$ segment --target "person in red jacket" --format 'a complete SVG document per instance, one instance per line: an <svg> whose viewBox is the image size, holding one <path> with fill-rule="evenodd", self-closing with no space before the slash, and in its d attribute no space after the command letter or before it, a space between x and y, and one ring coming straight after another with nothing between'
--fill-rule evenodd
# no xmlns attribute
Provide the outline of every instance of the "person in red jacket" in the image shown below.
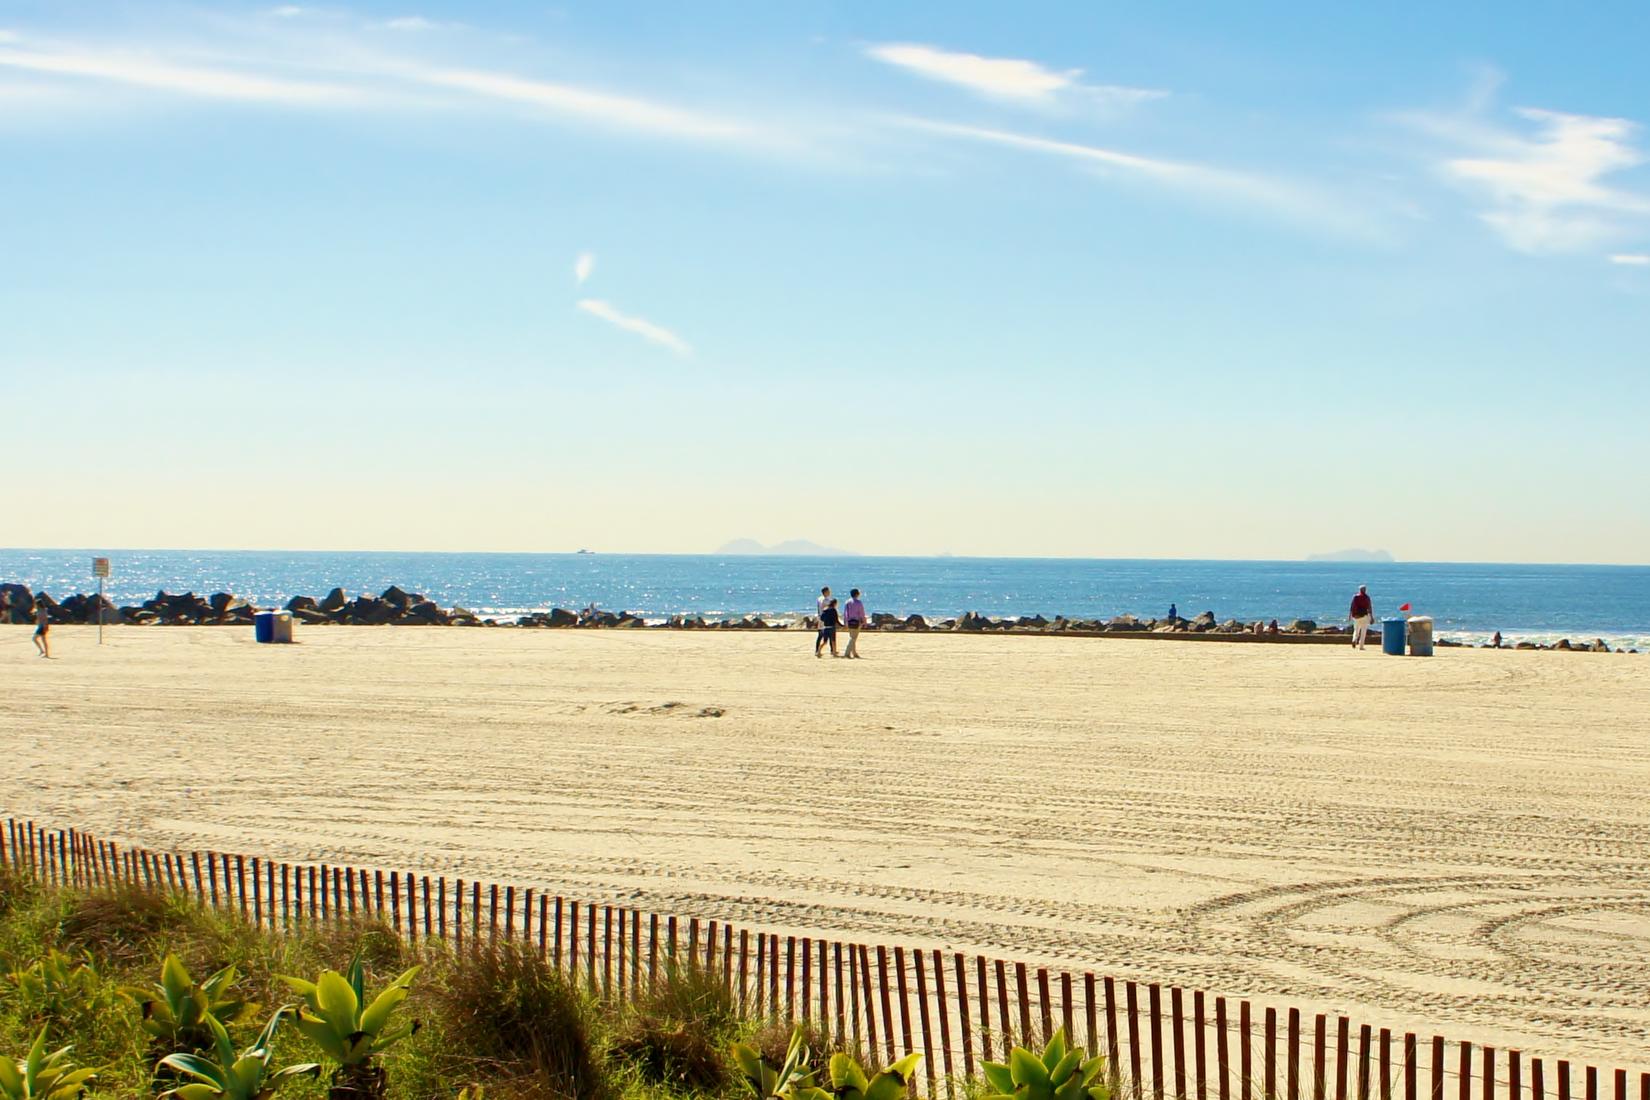
<svg viewBox="0 0 1650 1100"><path fill-rule="evenodd" d="M1373 610L1372 601L1367 592L1367 586L1359 586L1357 594L1352 598L1349 613L1353 626L1352 644L1359 649L1364 649L1368 629L1373 621Z"/></svg>

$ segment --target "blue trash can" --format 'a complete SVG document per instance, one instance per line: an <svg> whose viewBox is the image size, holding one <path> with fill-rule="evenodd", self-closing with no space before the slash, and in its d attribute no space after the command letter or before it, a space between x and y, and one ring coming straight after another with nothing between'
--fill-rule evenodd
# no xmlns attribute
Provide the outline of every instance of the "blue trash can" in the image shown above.
<svg viewBox="0 0 1650 1100"><path fill-rule="evenodd" d="M256 643L273 643L275 639L275 627L276 613L272 611L255 613L254 619L255 639Z"/></svg>
<svg viewBox="0 0 1650 1100"><path fill-rule="evenodd" d="M1401 656L1405 654L1407 627L1406 620L1399 618L1390 618L1382 621L1382 650L1384 654Z"/></svg>

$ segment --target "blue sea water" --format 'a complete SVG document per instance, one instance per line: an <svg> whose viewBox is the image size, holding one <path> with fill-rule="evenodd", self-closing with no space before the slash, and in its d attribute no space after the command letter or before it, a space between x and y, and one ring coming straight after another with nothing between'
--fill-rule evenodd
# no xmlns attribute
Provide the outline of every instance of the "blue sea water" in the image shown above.
<svg viewBox="0 0 1650 1100"><path fill-rule="evenodd" d="M1342 622L1357 584L1368 584L1379 616L1410 602L1416 614L1431 614L1441 635L1477 642L1498 629L1507 639L1602 639L1650 649L1650 567L1441 563L1362 564L1255 561L865 557L826 558L693 555L106 550L114 570L106 590L117 604L137 603L158 591L233 592L259 604L283 603L293 595L323 595L334 586L375 595L392 584L488 615L511 615L554 607L630 610L655 618L681 613L707 616L810 614L820 585L829 583L838 594L861 587L870 610L946 618L972 610L991 616L1030 615L1105 618L1122 613L1160 617L1173 602L1187 618L1209 609L1220 619ZM95 589L88 550L0 549L0 581L17 581L59 596Z"/></svg>

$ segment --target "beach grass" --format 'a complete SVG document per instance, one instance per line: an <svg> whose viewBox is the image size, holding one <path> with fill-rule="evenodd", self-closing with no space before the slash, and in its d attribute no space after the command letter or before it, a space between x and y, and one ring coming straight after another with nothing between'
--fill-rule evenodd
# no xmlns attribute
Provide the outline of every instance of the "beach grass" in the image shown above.
<svg viewBox="0 0 1650 1100"><path fill-rule="evenodd" d="M20 1058L43 1027L51 1050L69 1045L74 1063L98 1069L88 1097L151 1097L180 1082L154 1069L169 1050L143 1030L137 991L152 988L167 956L175 954L193 976L235 966L237 993L257 1006L233 1037L243 1046L271 1013L296 998L279 976L346 969L353 958L362 960L368 990L380 988L410 965L423 968L402 1011L421 1026L386 1057L390 1097L401 1100L483 1095L488 1100L732 1100L749 1096L729 1053L740 1040L781 1061L791 1025L743 1015L716 975L689 964L669 968L655 987L634 1004L612 1004L570 982L530 946L506 940L458 948L436 940L412 946L372 919L324 923L283 932L257 927L236 915L197 906L182 896L128 886L103 889L54 888L0 868L0 1056ZM18 977L50 958L77 974L72 995L37 996ZM316 1053L294 1026L276 1032L272 1067L316 1060ZM298 1100L327 1096L326 1076L289 1081L278 1095ZM809 1035L819 1065L839 1049L826 1035ZM868 1065L879 1063L864 1050L849 1049Z"/></svg>

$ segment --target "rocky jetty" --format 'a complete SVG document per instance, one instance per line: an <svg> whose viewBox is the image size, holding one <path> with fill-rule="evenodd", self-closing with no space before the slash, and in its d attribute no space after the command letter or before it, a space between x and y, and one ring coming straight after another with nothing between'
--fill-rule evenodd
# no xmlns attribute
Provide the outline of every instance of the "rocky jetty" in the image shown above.
<svg viewBox="0 0 1650 1100"><path fill-rule="evenodd" d="M700 616L677 615L651 621L636 611L550 609L509 618L484 617L460 606L444 607L427 597L392 585L379 595L353 594L336 587L323 597L295 596L282 607L301 623L317 625L451 626L576 629L772 630L794 628L813 630L818 624L811 616L773 623L757 615L707 620ZM882 632L935 632L1093 636L1209 636L1209 640L1332 643L1344 637L1348 629L1297 619L1282 627L1266 621L1219 620L1211 610L1190 618L1143 619L1125 613L1105 620L1036 615L994 618L969 610L954 619L934 621L916 613L903 617L885 612L873 615L867 629ZM52 623L104 624L145 625L251 625L258 607L234 593L218 592L205 596L162 592L136 606L120 606L94 595L74 594L59 602L46 592L35 593L22 584L0 582L0 623L33 624L39 606L45 606ZM1542 649L1609 653L1612 648L1600 638L1590 642L1562 639L1548 646L1528 641L1503 645L1508 649ZM1435 644L1445 647L1462 645L1442 637Z"/></svg>

